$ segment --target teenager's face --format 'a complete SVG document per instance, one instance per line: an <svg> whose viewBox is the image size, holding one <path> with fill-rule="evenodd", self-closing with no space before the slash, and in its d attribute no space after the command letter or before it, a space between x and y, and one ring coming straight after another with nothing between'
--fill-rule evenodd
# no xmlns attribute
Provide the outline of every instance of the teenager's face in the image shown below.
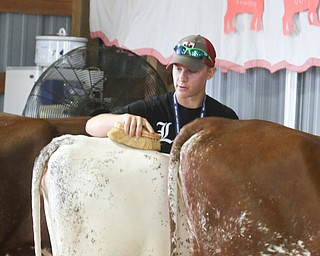
<svg viewBox="0 0 320 256"><path fill-rule="evenodd" d="M173 79L173 83L178 97L186 97L199 96L203 97L205 93L206 81L212 78L216 70L215 68L209 68L205 66L200 70L195 72L190 70L186 67L182 65L178 64L174 64L172 72Z"/></svg>

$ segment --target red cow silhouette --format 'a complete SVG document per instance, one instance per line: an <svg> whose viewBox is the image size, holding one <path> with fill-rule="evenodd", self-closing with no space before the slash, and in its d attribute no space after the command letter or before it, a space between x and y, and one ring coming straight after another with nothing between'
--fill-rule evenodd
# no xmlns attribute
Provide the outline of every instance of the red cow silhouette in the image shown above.
<svg viewBox="0 0 320 256"><path fill-rule="evenodd" d="M264 9L264 0L228 0L228 6L227 11L224 17L224 32L227 33L231 32L235 32L235 28L233 22L233 20L236 14L241 13L252 13L253 15L250 27L250 29L254 30L255 28L258 32L261 28L261 22L262 16Z"/></svg>
<svg viewBox="0 0 320 256"><path fill-rule="evenodd" d="M284 35L288 35L294 31L292 20L292 18L294 14L302 11L308 10L308 21L310 25L315 24L313 25L320 26L320 22L319 21L317 12L319 1L320 0L284 0L284 14L282 19L283 25L283 31ZM312 17L313 15L313 21L312 19L311 15ZM288 29L287 27L288 24Z"/></svg>

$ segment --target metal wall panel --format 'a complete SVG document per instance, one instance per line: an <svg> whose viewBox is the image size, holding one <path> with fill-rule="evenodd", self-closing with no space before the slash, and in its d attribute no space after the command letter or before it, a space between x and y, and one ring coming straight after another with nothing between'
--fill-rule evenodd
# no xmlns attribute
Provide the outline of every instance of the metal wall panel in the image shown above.
<svg viewBox="0 0 320 256"><path fill-rule="evenodd" d="M234 109L237 113L240 119L261 119L284 124L285 114L285 107L286 85L286 70L282 70L275 73L271 73L265 69L256 68L248 70L245 74L241 74L233 72L226 73L222 73L218 70L213 79L208 82L207 89L207 93L223 103ZM303 73L296 74L298 78L296 83L297 91L297 98L296 105L292 107L292 112L295 113L297 121L294 128L313 134L320 135L320 67L313 67Z"/></svg>
<svg viewBox="0 0 320 256"><path fill-rule="evenodd" d="M214 78L209 81L207 87L207 93L228 106L234 109L238 115L240 119L260 119L267 120L283 124L284 118L285 83L285 69L271 74L267 69L254 68L249 70L245 73L241 74L234 72L222 73L218 70L215 75Z"/></svg>
<svg viewBox="0 0 320 256"><path fill-rule="evenodd" d="M61 27L66 28L67 32L70 33L71 27L71 17L65 17L57 16L57 17L41 15L22 14L10 13L0 13L0 72L5 72L7 66L34 66L35 48L36 42L35 37L38 35L55 35Z"/></svg>
<svg viewBox="0 0 320 256"><path fill-rule="evenodd" d="M303 131L315 134L320 136L320 67L314 67L300 75L298 83L299 93L299 103L300 109L298 112L298 117L299 123L297 128Z"/></svg>
<svg viewBox="0 0 320 256"><path fill-rule="evenodd" d="M7 66L35 66L34 59L35 61L35 51L36 41L35 37L38 35L53 35L57 33L61 27L65 28L68 34L71 32L71 17L52 16L40 15L5 13L0 12L0 72L5 72ZM0 112L3 112L4 97L0 93Z"/></svg>
<svg viewBox="0 0 320 256"><path fill-rule="evenodd" d="M267 70L257 68L248 70L245 74L230 72L226 74L222 73L218 70L213 79L208 82L207 93L236 111L240 119L261 119L283 124L286 115L293 114L289 111L294 111L295 117L297 121L294 128L313 134L320 135L320 67L313 67L303 73L299 73L295 82L297 89L296 95L297 101L294 109L285 111L286 97L286 70L281 70L275 73L271 73Z"/></svg>

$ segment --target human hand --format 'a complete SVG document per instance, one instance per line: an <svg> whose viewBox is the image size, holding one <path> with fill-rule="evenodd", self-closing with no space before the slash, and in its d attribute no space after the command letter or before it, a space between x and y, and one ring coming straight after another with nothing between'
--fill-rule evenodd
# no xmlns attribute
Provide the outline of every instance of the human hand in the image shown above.
<svg viewBox="0 0 320 256"><path fill-rule="evenodd" d="M150 123L144 118L143 117L130 114L123 114L122 117L122 121L124 124L124 129L125 133L132 137L135 136L140 137L142 134L142 132L145 128L148 132L153 133L154 133L154 131Z"/></svg>

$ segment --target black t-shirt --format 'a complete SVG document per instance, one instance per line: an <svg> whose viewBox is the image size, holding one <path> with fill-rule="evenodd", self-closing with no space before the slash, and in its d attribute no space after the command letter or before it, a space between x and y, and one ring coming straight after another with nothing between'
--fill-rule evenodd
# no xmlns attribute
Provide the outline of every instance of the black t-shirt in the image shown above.
<svg viewBox="0 0 320 256"><path fill-rule="evenodd" d="M140 100L124 107L113 113L122 114L127 113L140 116L146 118L156 132L161 134L161 152L170 153L171 148L173 141L176 136L176 121L173 97L173 91L149 100ZM233 110L207 95L205 105L205 117L213 116L235 119L239 118ZM180 129L186 124L199 117L201 113L201 108L191 109L178 105L179 120L180 124Z"/></svg>

